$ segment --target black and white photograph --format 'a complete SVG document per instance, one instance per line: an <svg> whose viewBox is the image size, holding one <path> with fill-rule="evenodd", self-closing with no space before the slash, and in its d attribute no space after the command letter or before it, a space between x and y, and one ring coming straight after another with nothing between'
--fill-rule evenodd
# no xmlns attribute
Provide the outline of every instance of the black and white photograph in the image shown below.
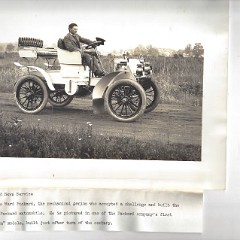
<svg viewBox="0 0 240 240"><path fill-rule="evenodd" d="M207 0L115 0L64 1L56 0L0 0L0 211L0 232L13 231L23 232L40 231L38 236L53 237L50 231L65 231L61 239L67 236L78 237L86 231L101 235L105 239L107 232L127 231L129 239L138 232L162 233L168 240L172 237L166 233L186 233L192 233L199 239L205 239L204 234L220 219L222 199L218 198L228 186L229 156L228 148L234 148L227 131L234 131L227 118L233 113L231 105L233 85L231 81L233 68L231 56L239 57L232 47L232 28L234 21L232 14L237 1ZM227 218L237 203L223 210ZM212 197L209 190L215 190Z"/></svg>
<svg viewBox="0 0 240 240"><path fill-rule="evenodd" d="M217 29L220 38L227 34L227 23L224 17L227 13L227 4L223 2L199 1L116 1L112 2L107 0L99 1L24 1L1 1L0 60L1 147L0 152L1 157L66 158L89 159L112 159L196 161L202 161L202 123L204 87L211 79L204 80L206 46Z"/></svg>

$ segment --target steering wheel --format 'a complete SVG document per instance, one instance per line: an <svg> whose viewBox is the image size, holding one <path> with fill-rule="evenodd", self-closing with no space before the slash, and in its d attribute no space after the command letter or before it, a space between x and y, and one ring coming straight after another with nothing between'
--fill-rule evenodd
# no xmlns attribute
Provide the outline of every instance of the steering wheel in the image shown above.
<svg viewBox="0 0 240 240"><path fill-rule="evenodd" d="M100 45L104 45L105 39L98 37L96 37L96 41L93 42L89 44L84 48L87 49L95 48Z"/></svg>
<svg viewBox="0 0 240 240"><path fill-rule="evenodd" d="M101 45L102 41L95 41L91 43L86 46L85 49L88 49L95 48L100 45Z"/></svg>

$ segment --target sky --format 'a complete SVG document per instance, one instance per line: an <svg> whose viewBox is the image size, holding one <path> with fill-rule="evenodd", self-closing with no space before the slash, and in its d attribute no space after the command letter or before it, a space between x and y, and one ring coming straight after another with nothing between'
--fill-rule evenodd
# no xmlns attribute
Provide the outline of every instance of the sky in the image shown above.
<svg viewBox="0 0 240 240"><path fill-rule="evenodd" d="M68 32L68 25L73 22L77 23L79 27L79 35L92 40L96 37L101 37L106 39L105 45L101 47L102 51L109 51L122 49L125 50L134 48L140 44L145 46L150 45L159 48L184 49L187 44L202 43L208 43L213 35L227 35L228 27L228 1L222 0L125 0L62 0L0 0L0 42L17 42L18 37L30 37L39 38L44 41L45 46L49 46L53 43L57 42L58 38L63 38Z"/></svg>

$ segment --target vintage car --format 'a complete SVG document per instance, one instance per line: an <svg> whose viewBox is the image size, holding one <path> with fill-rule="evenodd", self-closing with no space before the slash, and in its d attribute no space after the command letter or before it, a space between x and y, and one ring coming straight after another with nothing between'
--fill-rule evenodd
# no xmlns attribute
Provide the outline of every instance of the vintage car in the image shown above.
<svg viewBox="0 0 240 240"><path fill-rule="evenodd" d="M24 72L24 76L19 79L15 84L14 89L14 93L17 106L25 113L34 114L38 113L43 110L48 102L55 107L63 107L70 104L76 94L80 95L92 94L92 101L94 112L99 113L106 111L116 120L126 122L131 122L136 120L144 114L142 113L151 111L157 106L159 98L159 91L156 84L149 77L143 76L138 76L132 72L128 62L123 64L121 63L116 71L109 73L102 77L95 77L90 68L83 64L80 52L70 52L64 49L63 39L59 39L57 49L53 48L44 48L42 40L31 38L24 38L20 37L18 41L20 58L29 59L36 59L43 58L47 60L46 68L41 68L33 64L31 65L15 62L15 65L21 68ZM96 41L84 48L88 49L92 49L91 54L96 56L101 65L101 60L96 49L99 46L104 44L105 40L101 38L96 38ZM57 58L60 66L58 69L53 68L50 62L56 63ZM121 68L125 64L126 69Z"/></svg>

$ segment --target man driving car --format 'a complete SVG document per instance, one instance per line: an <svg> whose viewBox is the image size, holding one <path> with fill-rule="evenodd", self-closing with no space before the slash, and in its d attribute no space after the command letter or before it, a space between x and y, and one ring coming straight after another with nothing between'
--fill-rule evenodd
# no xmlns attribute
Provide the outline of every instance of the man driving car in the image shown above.
<svg viewBox="0 0 240 240"><path fill-rule="evenodd" d="M94 41L82 37L77 34L78 29L78 25L75 23L71 23L68 28L69 32L64 38L63 40L66 50L71 51L80 51L82 58L83 62L88 66L90 67L96 77L100 77L105 75L104 71L101 65L95 55L94 56L95 50L93 49L88 49L82 50L82 45L83 43L88 45L93 43ZM93 67L92 65L92 61L94 62Z"/></svg>

